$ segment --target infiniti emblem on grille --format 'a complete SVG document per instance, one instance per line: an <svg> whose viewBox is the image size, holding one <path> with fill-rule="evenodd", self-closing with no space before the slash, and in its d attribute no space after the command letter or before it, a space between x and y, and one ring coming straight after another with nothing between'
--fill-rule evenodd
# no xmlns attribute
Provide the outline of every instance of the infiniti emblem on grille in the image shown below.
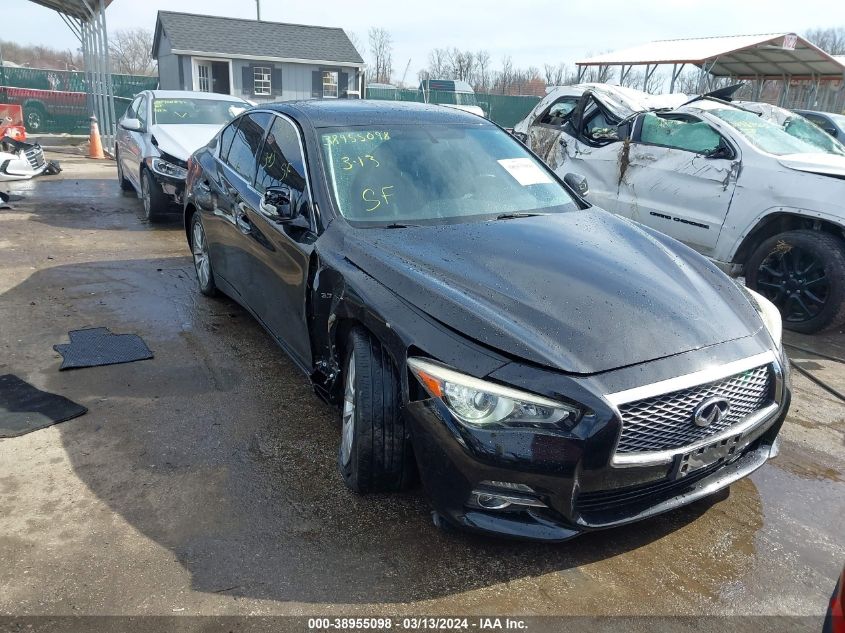
<svg viewBox="0 0 845 633"><path fill-rule="evenodd" d="M727 414L730 408L730 402L724 398L718 397L712 397L700 403L695 409L693 413L693 421L696 426L705 427L718 422Z"/></svg>

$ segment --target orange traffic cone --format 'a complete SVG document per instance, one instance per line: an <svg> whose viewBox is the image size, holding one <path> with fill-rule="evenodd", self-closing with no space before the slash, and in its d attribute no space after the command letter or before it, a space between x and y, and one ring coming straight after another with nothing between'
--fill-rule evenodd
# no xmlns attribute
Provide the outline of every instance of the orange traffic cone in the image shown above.
<svg viewBox="0 0 845 633"><path fill-rule="evenodd" d="M90 127L89 146L89 158L94 159L105 159L97 119L95 115L92 115L90 119L91 123Z"/></svg>

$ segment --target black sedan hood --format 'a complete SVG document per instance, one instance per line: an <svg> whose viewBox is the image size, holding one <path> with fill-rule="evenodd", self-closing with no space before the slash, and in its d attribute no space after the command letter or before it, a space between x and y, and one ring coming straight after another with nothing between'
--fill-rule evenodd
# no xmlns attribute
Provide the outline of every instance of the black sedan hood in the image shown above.
<svg viewBox="0 0 845 633"><path fill-rule="evenodd" d="M351 229L345 233L346 258L413 305L467 337L518 358L571 373L590 374L656 359L755 334L762 324L741 290L704 258L677 242L595 208L538 217L441 226L386 229Z"/></svg>

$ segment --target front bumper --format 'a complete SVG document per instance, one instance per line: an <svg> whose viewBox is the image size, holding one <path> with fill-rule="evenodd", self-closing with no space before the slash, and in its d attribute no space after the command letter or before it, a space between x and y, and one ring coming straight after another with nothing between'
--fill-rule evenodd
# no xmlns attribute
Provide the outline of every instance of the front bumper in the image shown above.
<svg viewBox="0 0 845 633"><path fill-rule="evenodd" d="M559 434L529 430L488 431L470 430L457 422L437 398L409 403L405 412L411 424L414 447L422 481L438 514L451 524L474 531L510 537L547 541L564 541L587 531L615 527L664 513L715 493L753 472L778 453L777 435L789 409L790 395L788 376L782 373L776 405L751 425L743 425L731 441L737 440L732 454L722 461L679 477L676 460L638 464L614 464L614 451L622 424L612 405L605 412L597 411L594 419L575 428L572 433ZM546 507L511 506L500 510L483 509L474 502L480 490L507 496L510 491L495 487L501 482L531 493L527 494Z"/></svg>

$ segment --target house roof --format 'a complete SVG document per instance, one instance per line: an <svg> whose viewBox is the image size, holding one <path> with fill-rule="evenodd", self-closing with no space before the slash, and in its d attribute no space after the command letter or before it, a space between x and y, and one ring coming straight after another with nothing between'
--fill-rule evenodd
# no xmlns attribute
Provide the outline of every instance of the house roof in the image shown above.
<svg viewBox="0 0 845 633"><path fill-rule="evenodd" d="M158 11L152 55L157 59L162 30L167 35L174 53L201 54L234 58L240 57L262 59L324 62L362 65L364 61L342 28L338 28L282 23L164 11Z"/></svg>
<svg viewBox="0 0 845 633"><path fill-rule="evenodd" d="M667 40L657 41L614 52L607 53L576 62L578 66L615 65L677 64L687 63L706 68L713 76L731 76L743 78L763 77L780 79L785 76L841 79L845 71L845 64L803 38L792 33L771 33L766 34Z"/></svg>

